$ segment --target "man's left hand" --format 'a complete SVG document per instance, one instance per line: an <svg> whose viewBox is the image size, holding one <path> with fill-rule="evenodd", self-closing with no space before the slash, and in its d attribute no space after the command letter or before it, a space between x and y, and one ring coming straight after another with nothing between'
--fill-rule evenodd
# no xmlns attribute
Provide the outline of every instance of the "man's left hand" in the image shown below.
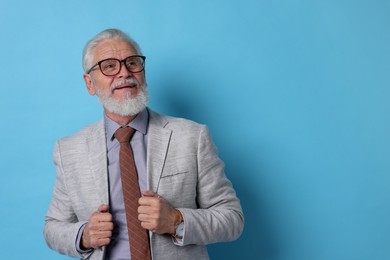
<svg viewBox="0 0 390 260"><path fill-rule="evenodd" d="M163 198L156 193L149 191L145 191L141 194L143 195L139 200L138 214L138 218L141 222L142 227L158 234L176 234L175 225L178 221L179 217L175 209Z"/></svg>

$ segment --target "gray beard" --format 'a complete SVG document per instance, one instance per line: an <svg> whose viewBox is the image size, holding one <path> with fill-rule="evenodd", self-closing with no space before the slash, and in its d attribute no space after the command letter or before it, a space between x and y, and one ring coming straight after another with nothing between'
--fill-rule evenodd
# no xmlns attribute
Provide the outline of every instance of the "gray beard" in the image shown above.
<svg viewBox="0 0 390 260"><path fill-rule="evenodd" d="M100 102L103 106L106 109L110 112L116 114L120 116L133 116L137 114L145 109L148 101L148 90L146 84L139 86L141 91L136 97L131 97L131 93L128 93L126 99L122 100L115 100L112 96L108 96L108 97L97 88L96 90L96 94L98 97Z"/></svg>

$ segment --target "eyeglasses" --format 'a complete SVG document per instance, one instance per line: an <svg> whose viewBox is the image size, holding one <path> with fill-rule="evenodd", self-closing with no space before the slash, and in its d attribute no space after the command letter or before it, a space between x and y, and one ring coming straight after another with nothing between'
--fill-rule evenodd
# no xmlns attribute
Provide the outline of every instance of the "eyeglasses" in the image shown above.
<svg viewBox="0 0 390 260"><path fill-rule="evenodd" d="M146 57L144 56L136 55L132 55L122 60L111 58L105 59L98 62L90 68L87 72L88 75L96 66L99 66L99 68L103 75L109 76L113 76L118 74L121 71L122 61L129 72L135 73L143 71Z"/></svg>

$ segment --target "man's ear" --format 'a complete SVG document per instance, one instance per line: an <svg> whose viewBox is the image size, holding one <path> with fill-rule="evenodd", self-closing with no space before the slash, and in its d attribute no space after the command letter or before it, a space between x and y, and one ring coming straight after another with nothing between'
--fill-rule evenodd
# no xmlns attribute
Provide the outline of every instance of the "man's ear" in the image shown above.
<svg viewBox="0 0 390 260"><path fill-rule="evenodd" d="M96 94L95 87L94 87L92 79L90 74L84 74L83 77L88 91L90 95L94 96Z"/></svg>

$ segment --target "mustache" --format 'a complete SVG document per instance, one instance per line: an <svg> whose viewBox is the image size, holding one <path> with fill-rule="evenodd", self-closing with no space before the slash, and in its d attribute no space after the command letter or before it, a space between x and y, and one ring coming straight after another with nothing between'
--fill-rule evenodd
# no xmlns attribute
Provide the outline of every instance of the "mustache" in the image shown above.
<svg viewBox="0 0 390 260"><path fill-rule="evenodd" d="M126 79L121 79L111 85L110 88L112 91L116 88L122 85L128 84L135 85L137 86L135 87L139 87L139 83L136 79L132 78L128 78Z"/></svg>

